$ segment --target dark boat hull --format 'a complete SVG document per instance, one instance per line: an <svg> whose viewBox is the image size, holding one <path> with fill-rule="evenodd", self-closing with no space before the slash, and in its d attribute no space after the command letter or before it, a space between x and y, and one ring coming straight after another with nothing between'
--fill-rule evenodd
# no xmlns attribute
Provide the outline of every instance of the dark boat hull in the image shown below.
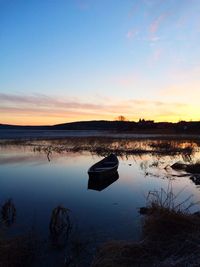
<svg viewBox="0 0 200 267"><path fill-rule="evenodd" d="M88 172L89 177L102 178L108 177L112 176L117 172L118 166L117 166L113 168L112 169L100 172L94 172L96 171L92 172Z"/></svg>
<svg viewBox="0 0 200 267"><path fill-rule="evenodd" d="M109 155L111 156L106 157L92 166L88 171L89 177L95 176L96 178L99 177L107 177L111 176L115 174L118 168L119 162L117 158L114 154Z"/></svg>

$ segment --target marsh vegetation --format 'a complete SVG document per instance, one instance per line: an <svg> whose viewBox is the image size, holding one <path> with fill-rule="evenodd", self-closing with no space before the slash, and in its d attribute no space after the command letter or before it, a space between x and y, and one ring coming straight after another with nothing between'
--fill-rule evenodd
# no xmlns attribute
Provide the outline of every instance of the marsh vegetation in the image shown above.
<svg viewBox="0 0 200 267"><path fill-rule="evenodd" d="M145 207L140 208L139 212L143 215L142 222L142 237L140 242L113 241L107 243L101 248L93 262L92 267L101 267L105 266L114 267L126 267L130 266L151 267L156 266L160 267L189 266L193 267L200 265L200 255L199 251L200 241L200 217L199 212L193 213L195 214L190 213L190 208L197 203L191 203L191 196L181 202L177 202L178 195L174 195L172 185L170 182L166 192L162 187L160 191L150 191L147 196L147 202Z"/></svg>

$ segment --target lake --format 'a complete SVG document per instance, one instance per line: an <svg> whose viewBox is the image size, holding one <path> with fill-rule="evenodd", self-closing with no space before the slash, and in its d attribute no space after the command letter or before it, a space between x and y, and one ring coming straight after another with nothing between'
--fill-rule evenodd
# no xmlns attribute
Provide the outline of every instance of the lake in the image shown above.
<svg viewBox="0 0 200 267"><path fill-rule="evenodd" d="M173 191L177 195L176 202L180 203L192 195L188 202L200 202L199 186L193 182L190 176L183 172L175 171L169 167L177 161L187 162L196 162L199 158L199 141L177 140L157 140L107 139L103 145L103 140L92 140L76 139L71 140L65 139L44 141L40 140L15 142L1 141L0 146L0 204L3 205L10 197L16 208L15 222L7 229L8 235L14 235L34 229L40 239L44 241L44 250L38 258L38 261L46 262L47 266L55 266L59 262L64 261L66 251L61 249L52 253L52 248L46 245L50 239L49 225L54 208L61 206L71 210L68 212L72 228L73 236L82 240L92 253L88 256L90 260L97 246L108 240L139 240L142 234L141 227L143 218L139 213L139 208L146 205L148 192L156 190L165 190L172 185ZM103 190L88 189L89 178L87 172L90 166L103 158L103 154L109 153L111 148L118 152L119 164L118 172L119 178ZM195 205L191 207L191 212L198 210L199 206ZM187 147L192 147L191 152ZM101 152L99 146L103 147ZM185 207L190 203L186 202ZM169 147L172 142L173 146Z"/></svg>

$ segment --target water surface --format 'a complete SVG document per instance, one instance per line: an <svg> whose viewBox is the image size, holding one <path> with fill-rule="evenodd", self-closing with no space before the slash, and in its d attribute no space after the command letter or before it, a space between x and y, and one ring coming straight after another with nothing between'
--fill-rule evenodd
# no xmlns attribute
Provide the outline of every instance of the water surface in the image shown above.
<svg viewBox="0 0 200 267"><path fill-rule="evenodd" d="M139 207L145 206L146 202L146 197L149 191L154 190L167 189L170 180L175 194L182 191L176 201L182 201L192 194L193 195L192 202L200 201L199 189L190 178L183 173L173 171L170 167L166 167L178 161L194 161L198 159L199 155L198 151L187 157L181 153L173 155L149 153L131 155L119 157L119 178L109 186L100 191L88 189L88 176L87 171L91 165L100 160L102 156L96 155L88 151L52 153L49 161L46 154L41 151L34 150L32 145L8 145L1 145L0 150L0 203L2 204L11 197L16 207L16 221L12 229L13 232L21 232L34 227L41 237L45 239L49 239L49 226L52 210L59 205L70 209L70 217L77 231L85 236L92 237L95 243L94 247L99 244L108 240L116 239L121 240L138 240L141 236L141 217L138 212ZM198 209L198 205L191 208L193 212ZM146 141L142 141L144 146L147 146ZM129 147L133 146L130 142ZM179 146L183 146L182 142Z"/></svg>

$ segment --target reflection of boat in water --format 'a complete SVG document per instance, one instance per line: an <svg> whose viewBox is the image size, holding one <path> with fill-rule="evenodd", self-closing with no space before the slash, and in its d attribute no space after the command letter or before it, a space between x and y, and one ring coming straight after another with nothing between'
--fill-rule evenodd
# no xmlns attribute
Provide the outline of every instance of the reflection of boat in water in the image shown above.
<svg viewBox="0 0 200 267"><path fill-rule="evenodd" d="M111 176L116 173L116 172L118 168L119 163L118 159L114 154L110 154L110 155L106 157L89 168L88 172L89 176L89 177L94 176L97 178L98 177L103 177L103 178Z"/></svg>
<svg viewBox="0 0 200 267"><path fill-rule="evenodd" d="M104 190L105 188L109 186L117 180L118 180L119 176L118 172L116 170L112 175L104 177L104 178L99 176L95 174L91 175L89 175L88 185L88 189L90 189L100 191Z"/></svg>

